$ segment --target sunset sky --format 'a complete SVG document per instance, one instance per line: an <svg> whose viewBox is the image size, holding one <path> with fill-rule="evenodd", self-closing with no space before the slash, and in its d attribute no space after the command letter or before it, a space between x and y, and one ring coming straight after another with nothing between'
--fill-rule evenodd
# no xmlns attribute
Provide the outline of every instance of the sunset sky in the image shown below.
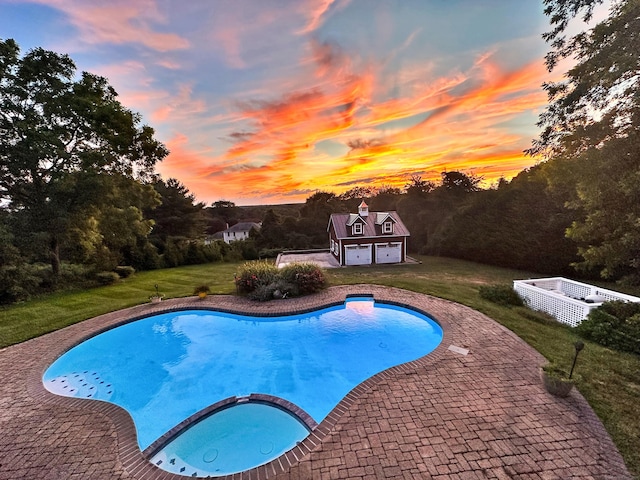
<svg viewBox="0 0 640 480"><path fill-rule="evenodd" d="M549 27L539 0L0 0L0 38L15 38L23 52L38 46L70 55L80 69L107 77L127 107L140 113L172 153L156 168L164 178L178 178L202 203L225 199L240 205L300 202L319 189L339 194L356 186L404 186L412 173L437 182L442 171L458 170L483 176L488 184L502 176L509 178L538 161L522 154L539 132L535 124L547 101L540 83L551 78L542 63L548 47L540 37Z"/></svg>

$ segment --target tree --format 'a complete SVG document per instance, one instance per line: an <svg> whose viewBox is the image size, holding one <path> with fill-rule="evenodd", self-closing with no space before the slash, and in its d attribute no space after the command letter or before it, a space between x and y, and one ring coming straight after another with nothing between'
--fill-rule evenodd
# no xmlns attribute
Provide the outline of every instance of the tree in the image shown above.
<svg viewBox="0 0 640 480"><path fill-rule="evenodd" d="M472 196L470 202L458 210L441 231L438 248L440 254L489 264L550 274L567 273L571 271L571 263L577 260L577 249L574 242L565 237L565 233L576 214L564 208L564 199L549 192L544 164L522 172L510 182L503 181L497 188L482 191Z"/></svg>
<svg viewBox="0 0 640 480"><path fill-rule="evenodd" d="M396 209L403 219L405 224L411 233L411 235L408 240L408 247L411 252L419 252L427 244L430 232L431 226L428 220L433 204L430 193L435 189L435 185L432 181L423 180L421 176L417 174L412 174L409 181L405 186L406 195L402 196L396 205Z"/></svg>
<svg viewBox="0 0 640 480"><path fill-rule="evenodd" d="M640 82L640 4L634 0L618 0L612 4L610 15L588 32L581 32L567 39L565 33L570 19L577 15L590 20L593 9L602 0L545 0L545 11L550 17L554 29L543 36L553 47L546 57L547 66L551 71L564 57L573 57L577 62L569 71L563 81L543 84L549 98L549 105L540 118L539 125L545 129L529 151L533 153L543 153L550 157L555 154L578 155L591 148L597 148L603 142L626 135L640 125L640 97L638 93Z"/></svg>
<svg viewBox="0 0 640 480"><path fill-rule="evenodd" d="M441 186L442 190L456 194L461 194L479 191L480 189L479 185L483 178L472 174L468 174L458 171L452 171L450 172L442 172L441 175L442 179Z"/></svg>
<svg viewBox="0 0 640 480"><path fill-rule="evenodd" d="M432 182L427 180L423 180L421 176L417 174L412 174L409 180L405 186L405 192L410 196L422 197L429 193L435 189L435 184Z"/></svg>
<svg viewBox="0 0 640 480"><path fill-rule="evenodd" d="M10 232L6 224L5 212L0 209L0 304L11 303L19 300L28 298L30 293L35 290L39 282L38 278L31 274L29 267L20 254L19 250L13 245L13 236Z"/></svg>
<svg viewBox="0 0 640 480"><path fill-rule="evenodd" d="M342 210L342 206L337 196L331 192L318 191L306 199L305 204L300 208L299 232L304 234L309 237L310 244L314 246L324 246L328 243L327 230L328 222L331 214Z"/></svg>
<svg viewBox="0 0 640 480"><path fill-rule="evenodd" d="M402 194L402 190L396 187L386 185L382 185L377 191L374 197L371 198L369 206L371 211L385 211L396 210L396 206Z"/></svg>
<svg viewBox="0 0 640 480"><path fill-rule="evenodd" d="M161 203L151 211L147 212L147 216L155 221L152 235L160 238L164 243L168 236L180 236L193 239L203 236L206 222L203 203L196 203L194 195L190 193L188 189L176 179L170 178L166 182L160 179L153 183L153 187L159 195Z"/></svg>
<svg viewBox="0 0 640 480"><path fill-rule="evenodd" d="M141 117L119 104L115 91L104 78L83 72L80 79L74 79L76 68L70 57L38 48L30 51L21 58L18 45L10 39L0 42L0 201L5 203L8 209L20 215L32 237L45 238L54 276L59 272L61 243L77 218L91 206L104 205L103 199L96 195L106 178L116 175L140 179L148 178L153 171L154 165L168 154L166 148L153 138L153 129L141 123Z"/></svg>
<svg viewBox="0 0 640 480"><path fill-rule="evenodd" d="M568 206L580 214L568 231L568 235L579 243L583 267L599 269L603 277L613 280L623 278L640 282L640 212L637 206L640 202L640 157L638 135L640 124L640 3L636 0L620 0L613 2L608 17L590 30L567 38L566 29L570 20L577 15L589 18L599 0L545 0L546 12L551 17L552 31L544 35L553 49L547 56L548 69L553 69L561 58L572 56L576 62L563 81L544 85L549 97L549 105L540 118L539 126L545 128L528 153L544 153L552 164L561 164L556 170L572 172L574 195Z"/></svg>
<svg viewBox="0 0 640 480"><path fill-rule="evenodd" d="M577 196L575 200L567 205L583 214L573 223L567 232L568 237L577 242L583 261L576 265L586 271L597 269L601 277L610 280L623 280L628 283L640 284L640 133L636 131L623 138L611 139L598 149L591 149L583 154L577 167L579 178L576 187Z"/></svg>
<svg viewBox="0 0 640 480"><path fill-rule="evenodd" d="M278 214L275 213L273 209L269 209L266 213L263 219L261 229L255 235L257 243L260 248L283 248L286 240L286 236L281 224L281 219Z"/></svg>
<svg viewBox="0 0 640 480"><path fill-rule="evenodd" d="M342 204L346 207L347 211L353 212L357 210L358 205L363 201L369 201L370 198L375 195L376 191L374 187L363 187L357 186L352 188L341 194L338 198Z"/></svg>
<svg viewBox="0 0 640 480"><path fill-rule="evenodd" d="M151 185L143 184L123 175L96 175L96 181L93 188L83 191L76 207L66 220L67 227L60 235L60 256L73 262L92 266L99 270L110 270L119 264L128 264L140 269L141 263L137 259L144 257L143 251L147 248L149 234L153 226L153 220L144 217L143 211L149 211L160 203L158 195ZM92 196L100 200L92 200L87 192Z"/></svg>
<svg viewBox="0 0 640 480"><path fill-rule="evenodd" d="M238 222L238 218L241 212L234 202L226 200L219 200L211 204L211 208L207 209L207 213L209 217L209 222L210 226L220 225L220 219L223 223L222 228L214 230L216 231L221 231Z"/></svg>

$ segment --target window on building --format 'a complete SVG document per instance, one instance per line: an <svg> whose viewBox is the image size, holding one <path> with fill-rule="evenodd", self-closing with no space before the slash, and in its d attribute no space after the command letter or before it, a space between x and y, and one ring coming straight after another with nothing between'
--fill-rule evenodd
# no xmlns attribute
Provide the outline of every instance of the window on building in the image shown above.
<svg viewBox="0 0 640 480"><path fill-rule="evenodd" d="M389 221L390 222L384 222L382 226L382 232L386 234L394 232L393 231L393 223Z"/></svg>
<svg viewBox="0 0 640 480"><path fill-rule="evenodd" d="M360 223L355 223L353 226L353 234L356 235L361 235L363 232L363 225Z"/></svg>

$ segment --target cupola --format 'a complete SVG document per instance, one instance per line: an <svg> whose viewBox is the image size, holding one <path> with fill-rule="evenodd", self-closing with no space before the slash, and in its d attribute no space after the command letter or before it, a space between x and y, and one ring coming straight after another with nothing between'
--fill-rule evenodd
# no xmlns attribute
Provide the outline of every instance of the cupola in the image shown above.
<svg viewBox="0 0 640 480"><path fill-rule="evenodd" d="M368 206L363 200L359 206L358 209L358 214L362 217L367 217L369 213Z"/></svg>

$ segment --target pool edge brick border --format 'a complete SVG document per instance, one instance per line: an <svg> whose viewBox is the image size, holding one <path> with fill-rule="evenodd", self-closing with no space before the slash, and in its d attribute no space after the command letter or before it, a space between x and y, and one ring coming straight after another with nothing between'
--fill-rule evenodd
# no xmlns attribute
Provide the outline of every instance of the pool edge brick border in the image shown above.
<svg viewBox="0 0 640 480"><path fill-rule="evenodd" d="M433 352L420 359L385 370L356 386L298 446L269 463L240 474L217 477L230 479L421 478L443 479L483 478L556 479L571 478L624 480L633 478L599 419L577 390L566 399L553 398L543 390L537 374L544 358L513 333L477 311L450 301L404 290L367 284L335 287L307 297L259 303L235 296L188 297L138 306L96 317L35 339L0 350L0 447L0 479L29 478L153 479L172 480L190 478L166 472L151 464L138 448L133 420L125 410L110 403L62 397L49 393L42 384L42 374L56 358L81 341L114 326L157 313L202 308L244 314L268 316L306 312L330 305L342 304L347 296L372 295L376 301L407 306L433 317L443 328L443 341ZM447 349L453 344L470 352L463 356Z"/></svg>

